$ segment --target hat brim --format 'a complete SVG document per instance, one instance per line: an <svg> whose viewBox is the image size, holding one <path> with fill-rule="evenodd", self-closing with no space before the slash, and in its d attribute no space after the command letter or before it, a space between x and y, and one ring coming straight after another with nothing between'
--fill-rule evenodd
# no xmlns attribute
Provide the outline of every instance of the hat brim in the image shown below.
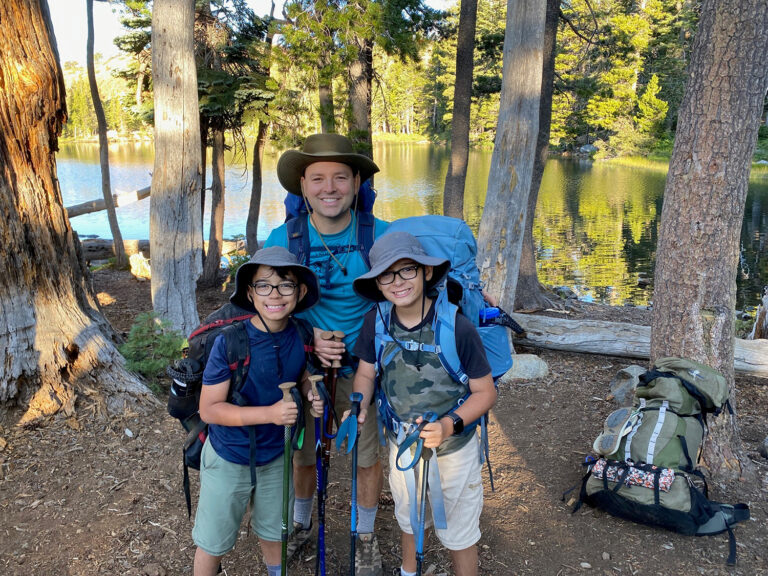
<svg viewBox="0 0 768 576"><path fill-rule="evenodd" d="M230 298L230 302L247 310L254 310L253 304L247 297L248 282L261 264L287 270L293 273L299 284L306 286L307 292L297 303L292 313L295 314L307 310L316 304L319 299L319 284L316 276L309 268L299 265L290 265L282 264L275 266L269 263L249 262L239 268L236 275L236 289Z"/></svg>
<svg viewBox="0 0 768 576"><path fill-rule="evenodd" d="M336 152L308 154L297 150L288 150L282 154L278 161L277 168L277 175L280 183L288 192L301 196L301 179L307 166L317 162L336 162L348 165L360 174L360 183L364 182L380 170L378 166L368 157L360 154L350 153L341 154Z"/></svg>
<svg viewBox="0 0 768 576"><path fill-rule="evenodd" d="M450 261L426 255L416 255L408 253L394 254L388 259L374 267L367 273L357 278L353 283L353 289L361 297L374 302L381 302L386 299L377 284L376 278L398 260L408 259L424 266L429 266L433 268L432 277L426 282L425 292L442 283L450 270Z"/></svg>

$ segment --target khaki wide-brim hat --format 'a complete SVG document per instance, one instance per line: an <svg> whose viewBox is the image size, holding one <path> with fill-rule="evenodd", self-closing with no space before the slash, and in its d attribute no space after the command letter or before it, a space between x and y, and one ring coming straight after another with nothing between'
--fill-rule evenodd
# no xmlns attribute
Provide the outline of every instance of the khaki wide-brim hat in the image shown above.
<svg viewBox="0 0 768 576"><path fill-rule="evenodd" d="M277 176L282 186L289 192L296 195L302 194L300 181L307 166L316 162L338 162L349 166L360 175L360 183L364 182L379 170L378 166L368 157L354 152L352 142L347 138L338 134L314 134L307 138L301 150L289 150L283 153L277 163Z"/></svg>
<svg viewBox="0 0 768 576"><path fill-rule="evenodd" d="M447 259L429 256L416 237L406 232L397 231L390 233L386 233L377 240L371 248L369 255L371 270L355 279L353 283L354 291L363 298L376 302L381 302L385 299L376 282L376 278L393 264L402 259L409 259L421 265L433 267L432 278L426 281L425 292L441 283L450 270L450 261Z"/></svg>
<svg viewBox="0 0 768 576"><path fill-rule="evenodd" d="M319 284L316 276L312 270L298 263L296 256L286 249L280 246L273 246L256 251L248 262L244 264L237 270L235 283L236 287L235 291L230 298L230 302L247 310L253 310L253 305L247 296L248 285L259 264L274 268L289 269L296 277L299 283L307 286L307 291L304 297L297 303L293 313L297 313L308 309L315 305L319 298Z"/></svg>

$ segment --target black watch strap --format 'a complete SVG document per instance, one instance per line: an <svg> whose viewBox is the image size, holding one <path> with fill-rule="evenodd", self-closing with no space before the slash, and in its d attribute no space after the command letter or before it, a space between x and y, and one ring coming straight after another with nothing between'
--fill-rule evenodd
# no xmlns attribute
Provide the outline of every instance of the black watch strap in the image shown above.
<svg viewBox="0 0 768 576"><path fill-rule="evenodd" d="M464 422L462 418L454 412L452 412L447 415L453 422L453 435L457 435L461 434L464 430Z"/></svg>

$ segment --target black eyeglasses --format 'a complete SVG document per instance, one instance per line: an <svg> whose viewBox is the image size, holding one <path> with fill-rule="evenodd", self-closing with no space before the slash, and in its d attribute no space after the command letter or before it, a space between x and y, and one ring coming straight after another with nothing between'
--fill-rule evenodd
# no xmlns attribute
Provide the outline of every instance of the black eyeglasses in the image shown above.
<svg viewBox="0 0 768 576"><path fill-rule="evenodd" d="M386 271L380 274L377 278L377 282L382 285L387 285L393 283L395 279L395 276L399 276L403 280L413 280L417 275L420 265L409 265L398 270L390 271Z"/></svg>
<svg viewBox="0 0 768 576"><path fill-rule="evenodd" d="M257 295L266 297L271 295L272 292L275 288L281 296L289 296L294 294L298 285L293 282L284 282L274 285L264 282L256 282L250 285L255 291Z"/></svg>

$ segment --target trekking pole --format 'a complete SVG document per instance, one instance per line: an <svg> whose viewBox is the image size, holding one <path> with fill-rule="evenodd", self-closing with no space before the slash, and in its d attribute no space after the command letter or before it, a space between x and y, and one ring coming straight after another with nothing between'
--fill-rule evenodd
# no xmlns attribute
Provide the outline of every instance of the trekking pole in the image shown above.
<svg viewBox="0 0 768 576"><path fill-rule="evenodd" d="M284 457L283 480L283 503L281 533L282 548L281 549L281 576L286 576L287 572L287 554L288 532L290 489L291 447L291 425L284 425ZM292 402L291 389L296 385L295 382L280 383L279 387L282 391L283 395L283 402Z"/></svg>
<svg viewBox="0 0 768 576"><path fill-rule="evenodd" d="M363 398L362 394L358 392L353 392L350 396L350 412L348 416L341 424L336 441L337 449L340 449L345 439L347 442L347 453L352 452L351 513L350 542L350 576L355 576L355 561L357 530L357 464L358 446L357 442L358 430L358 417L360 409L360 404Z"/></svg>
<svg viewBox="0 0 768 576"><path fill-rule="evenodd" d="M421 499L419 505L418 534L416 544L417 576L422 576L422 567L424 556L424 538L425 526L426 504L429 468L429 461L432 455L432 449L423 447L421 456L422 460L421 479Z"/></svg>
<svg viewBox="0 0 768 576"><path fill-rule="evenodd" d="M316 576L325 576L325 504L325 483L323 469L322 430L322 423L323 413L317 414L312 407L310 411L314 419L315 446L316 466L316 486L318 497L318 526L317 551L315 572ZM318 392L317 382L323 379L323 375L314 375L309 377L313 394L317 398Z"/></svg>

